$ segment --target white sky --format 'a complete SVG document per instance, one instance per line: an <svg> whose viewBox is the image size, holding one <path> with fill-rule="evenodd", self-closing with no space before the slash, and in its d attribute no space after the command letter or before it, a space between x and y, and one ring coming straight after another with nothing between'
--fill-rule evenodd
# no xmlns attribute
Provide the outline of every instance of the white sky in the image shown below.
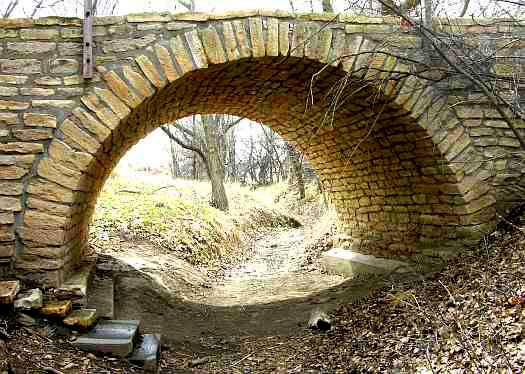
<svg viewBox="0 0 525 374"><path fill-rule="evenodd" d="M247 9L291 10L289 0L196 0L197 11L204 12L220 12L232 10ZM160 12L164 11L175 12L185 11L185 8L177 4L176 0L119 0L119 4L115 11L115 15L123 15L131 13L146 12ZM66 0L52 9L41 9L37 16L53 15L59 13L64 16L79 16L83 11L83 0ZM23 17L28 15L36 2L36 0L20 0L19 5L13 17ZM294 0L296 11L310 11L310 0ZM347 0L334 0L334 7L338 10L343 10ZM320 11L320 0L312 0L314 5L315 11ZM0 9L5 8L10 0L0 0Z"/></svg>

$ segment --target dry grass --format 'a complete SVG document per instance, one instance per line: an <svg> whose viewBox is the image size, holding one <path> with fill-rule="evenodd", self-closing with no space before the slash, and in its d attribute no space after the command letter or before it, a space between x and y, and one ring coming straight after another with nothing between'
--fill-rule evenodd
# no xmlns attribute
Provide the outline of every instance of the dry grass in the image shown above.
<svg viewBox="0 0 525 374"><path fill-rule="evenodd" d="M195 265L210 265L218 261L241 256L247 248L246 242L253 236L272 228L293 226L297 223L291 216L293 197L286 197L286 184L280 184L252 190L237 183L229 183L226 187L231 209L225 213L210 206L211 187L209 182L179 179L174 180L165 176L150 176L137 174L133 177L113 176L107 182L98 201L91 229L90 242L96 247L107 247L118 248L122 241L150 241L165 249L179 253L182 258Z"/></svg>

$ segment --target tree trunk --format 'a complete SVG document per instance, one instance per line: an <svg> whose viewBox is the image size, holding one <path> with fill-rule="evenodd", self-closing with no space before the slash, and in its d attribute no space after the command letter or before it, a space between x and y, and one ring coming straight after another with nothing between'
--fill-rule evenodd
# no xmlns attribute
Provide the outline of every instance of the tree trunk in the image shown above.
<svg viewBox="0 0 525 374"><path fill-rule="evenodd" d="M299 194L300 199L305 199L305 186L303 172L303 168L300 156L293 147L292 145L288 144L287 146L289 161L290 159L290 166L291 170L290 177L290 181L296 184Z"/></svg>
<svg viewBox="0 0 525 374"><path fill-rule="evenodd" d="M173 140L170 137L170 141L171 161L171 173L173 178L178 178L180 175L180 171L177 154L176 146Z"/></svg>
<svg viewBox="0 0 525 374"><path fill-rule="evenodd" d="M217 119L218 116L203 116L202 117L207 148L208 170L209 177L212 185L212 198L211 205L223 211L228 211L228 201L224 185L225 173L219 147L219 133L220 129Z"/></svg>
<svg viewBox="0 0 525 374"><path fill-rule="evenodd" d="M332 0L322 0L322 4L323 12L328 12L333 13L334 11L333 5L332 4Z"/></svg>

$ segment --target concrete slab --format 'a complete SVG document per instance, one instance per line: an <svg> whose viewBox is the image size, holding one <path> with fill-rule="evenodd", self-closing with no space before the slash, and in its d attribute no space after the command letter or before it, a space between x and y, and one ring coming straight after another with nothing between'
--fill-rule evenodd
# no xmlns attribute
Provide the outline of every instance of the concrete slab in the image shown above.
<svg viewBox="0 0 525 374"><path fill-rule="evenodd" d="M119 357L128 357L133 351L134 345L138 335L139 325L139 321L133 320L101 320L89 333L80 336L72 344L76 347L84 351L108 354Z"/></svg>
<svg viewBox="0 0 525 374"><path fill-rule="evenodd" d="M364 273L383 274L393 272L403 273L411 271L411 267L406 263L400 261L382 258L358 253L349 249L341 248L334 248L322 254L320 262L323 269L329 273L350 277Z"/></svg>
<svg viewBox="0 0 525 374"><path fill-rule="evenodd" d="M130 362L143 367L145 373L158 373L158 363L160 358L161 340L161 334L147 334L142 337L142 341L137 347L130 358Z"/></svg>

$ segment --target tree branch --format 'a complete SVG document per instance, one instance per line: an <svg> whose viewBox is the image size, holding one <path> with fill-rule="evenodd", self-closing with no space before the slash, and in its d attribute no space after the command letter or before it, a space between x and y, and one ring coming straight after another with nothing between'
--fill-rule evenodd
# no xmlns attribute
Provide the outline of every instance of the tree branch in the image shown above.
<svg viewBox="0 0 525 374"><path fill-rule="evenodd" d="M459 16L460 17L464 17L466 13L470 3L470 0L464 0L464 2L462 10Z"/></svg>
<svg viewBox="0 0 525 374"><path fill-rule="evenodd" d="M525 141L514 126L512 120L502 108L498 100L510 109L512 113L518 116L523 120L522 116L505 100L498 94L490 91L490 87L482 80L475 77L455 61L454 63L441 49L436 43L436 39L440 40L431 29L430 29L408 17L397 9L397 7L392 7L385 2L385 0L378 0L382 5L388 7L398 16L409 22L413 25L417 25L420 30L420 34L428 41L430 42L433 48L444 61L454 70L466 78L478 88L480 89L494 107L500 116L502 117L518 140L522 149L525 150Z"/></svg>
<svg viewBox="0 0 525 374"><path fill-rule="evenodd" d="M170 129L166 126L161 126L161 128L168 137L176 143L183 148L191 151L197 154L202 160L205 165L208 174L208 176L210 171L209 169L208 160L206 156L203 151L198 148L191 145L185 143L177 137L171 133Z"/></svg>

